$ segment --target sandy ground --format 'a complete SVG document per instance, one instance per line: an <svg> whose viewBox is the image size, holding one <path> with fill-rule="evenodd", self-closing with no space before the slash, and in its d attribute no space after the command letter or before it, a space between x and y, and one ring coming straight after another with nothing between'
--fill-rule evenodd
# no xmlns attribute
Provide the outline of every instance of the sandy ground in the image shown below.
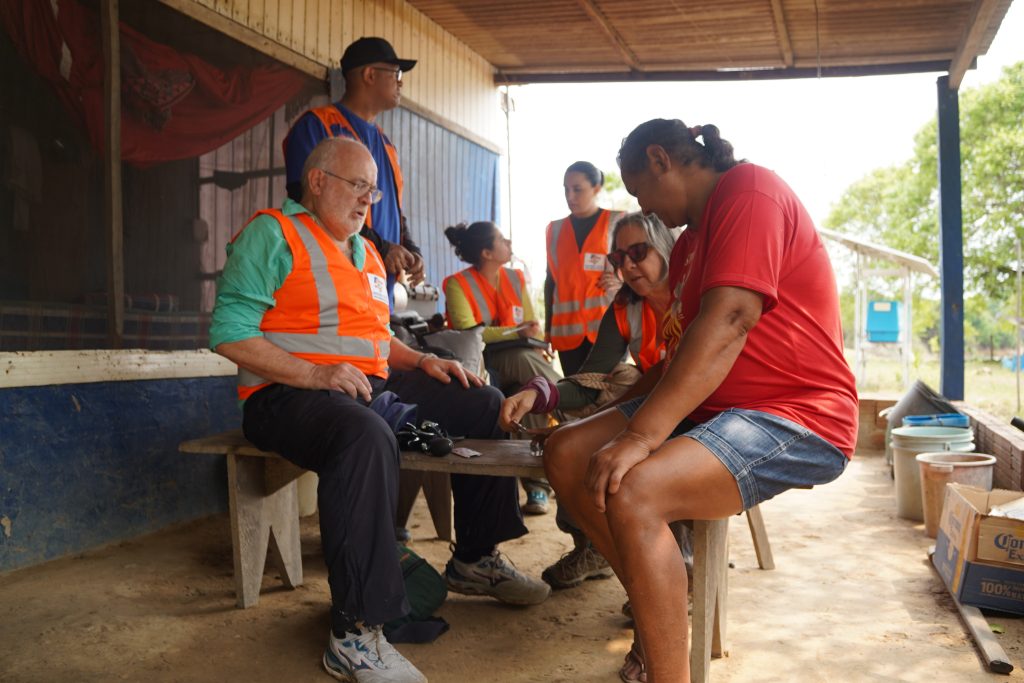
<svg viewBox="0 0 1024 683"><path fill-rule="evenodd" d="M304 586L286 591L271 571L266 574L260 605L247 611L234 608L229 522L223 515L75 557L0 576L0 681L239 681L275 683L328 680L319 664L328 629L326 580L315 517L303 520ZM745 522L737 517L731 527L731 560L727 642L730 656L711 662L714 681L945 681L1022 680L1020 669L1005 678L986 673L941 583L923 557L929 543L920 526L896 518L892 481L880 456L861 456L837 482L811 491L792 491L762 506L777 566L774 571L759 571ZM613 681L632 636L619 612L625 593L614 578L555 593L543 606L512 609L488 599L452 595L440 612L453 628L433 644L401 646L404 653L436 683L448 681ZM536 574L568 548L567 537L557 531L551 514L527 519L532 533L504 547L521 568ZM449 554L445 543L434 539L422 499L412 518L414 547L440 569ZM988 621L1006 628L1000 640L1016 667L1024 665L1024 625L1017 618L991 615Z"/></svg>

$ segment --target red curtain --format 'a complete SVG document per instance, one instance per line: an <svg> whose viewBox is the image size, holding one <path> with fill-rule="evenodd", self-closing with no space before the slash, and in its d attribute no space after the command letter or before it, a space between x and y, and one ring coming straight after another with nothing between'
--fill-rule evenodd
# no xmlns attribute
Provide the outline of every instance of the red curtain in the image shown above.
<svg viewBox="0 0 1024 683"><path fill-rule="evenodd" d="M121 22L120 26L122 95L122 160L141 166L197 156L217 148L263 120L300 92L308 78L293 69L277 65L219 68L195 56L151 40ZM80 122L98 152L104 148L104 67L99 16L75 0L26 0L0 3L0 22L29 66L52 85L72 116Z"/></svg>

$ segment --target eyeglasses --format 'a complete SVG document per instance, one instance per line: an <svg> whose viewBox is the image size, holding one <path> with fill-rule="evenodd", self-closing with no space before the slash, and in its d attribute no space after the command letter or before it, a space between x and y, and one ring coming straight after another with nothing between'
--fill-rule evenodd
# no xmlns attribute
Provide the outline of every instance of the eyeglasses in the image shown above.
<svg viewBox="0 0 1024 683"><path fill-rule="evenodd" d="M361 197L369 193L370 203L373 204L379 202L382 197L382 192L376 185L369 184L364 181L354 181L343 177L321 168L320 170L326 175L349 183L358 197Z"/></svg>
<svg viewBox="0 0 1024 683"><path fill-rule="evenodd" d="M618 269L624 267L626 255L636 266L647 258L650 248L650 244L646 242L631 244L624 250L618 249L609 253L607 258L614 268Z"/></svg>
<svg viewBox="0 0 1024 683"><path fill-rule="evenodd" d="M401 68L393 69L385 67L370 67L373 69L379 71L383 71L395 74L396 81L401 82L403 76L403 72Z"/></svg>

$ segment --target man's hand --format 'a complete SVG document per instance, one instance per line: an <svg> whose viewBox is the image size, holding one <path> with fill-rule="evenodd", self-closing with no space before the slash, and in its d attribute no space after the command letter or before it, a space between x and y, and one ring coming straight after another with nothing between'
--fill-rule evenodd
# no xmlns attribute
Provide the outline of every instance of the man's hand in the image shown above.
<svg viewBox="0 0 1024 683"><path fill-rule="evenodd" d="M421 255L414 252L409 252L414 260L413 265L406 268L406 272L408 280L408 284L413 287L425 281L425 264Z"/></svg>
<svg viewBox="0 0 1024 683"><path fill-rule="evenodd" d="M398 275L403 271L410 270L415 263L415 255L407 249L401 245L392 243L388 248L387 254L384 259L385 266L386 270L389 274Z"/></svg>
<svg viewBox="0 0 1024 683"><path fill-rule="evenodd" d="M314 365L309 375L309 381L306 388L313 389L322 389L342 391L354 399L362 398L368 402L371 400L372 388L365 374L349 363L343 362L335 365Z"/></svg>
<svg viewBox="0 0 1024 683"><path fill-rule="evenodd" d="M650 456L650 449L646 439L627 430L621 433L595 453L591 457L584 480L585 486L590 493L597 509L603 512L606 508L606 497L617 492L624 477L632 468Z"/></svg>
<svg viewBox="0 0 1024 683"><path fill-rule="evenodd" d="M525 415L529 413L535 402L538 395L537 391L533 389L525 389L505 399L502 403L499 413L499 424L504 431L511 433L517 429L516 425Z"/></svg>
<svg viewBox="0 0 1024 683"><path fill-rule="evenodd" d="M442 359L437 357L429 357L421 362L418 368L433 378L445 384L451 383L453 377L459 380L464 388L469 388L470 384L478 387L483 385L482 379L476 375L466 370L458 361Z"/></svg>

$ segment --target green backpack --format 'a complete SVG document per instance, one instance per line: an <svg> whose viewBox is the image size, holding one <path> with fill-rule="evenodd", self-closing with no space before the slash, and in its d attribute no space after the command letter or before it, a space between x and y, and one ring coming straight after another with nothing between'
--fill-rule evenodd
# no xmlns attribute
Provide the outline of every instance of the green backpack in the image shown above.
<svg viewBox="0 0 1024 683"><path fill-rule="evenodd" d="M424 643L431 642L449 629L449 624L442 618L433 616L434 612L443 604L447 596L447 588L445 580L426 560L407 547L399 544L398 548L407 599L410 605L410 612L405 616L388 622L383 625L384 634L391 643Z"/></svg>

